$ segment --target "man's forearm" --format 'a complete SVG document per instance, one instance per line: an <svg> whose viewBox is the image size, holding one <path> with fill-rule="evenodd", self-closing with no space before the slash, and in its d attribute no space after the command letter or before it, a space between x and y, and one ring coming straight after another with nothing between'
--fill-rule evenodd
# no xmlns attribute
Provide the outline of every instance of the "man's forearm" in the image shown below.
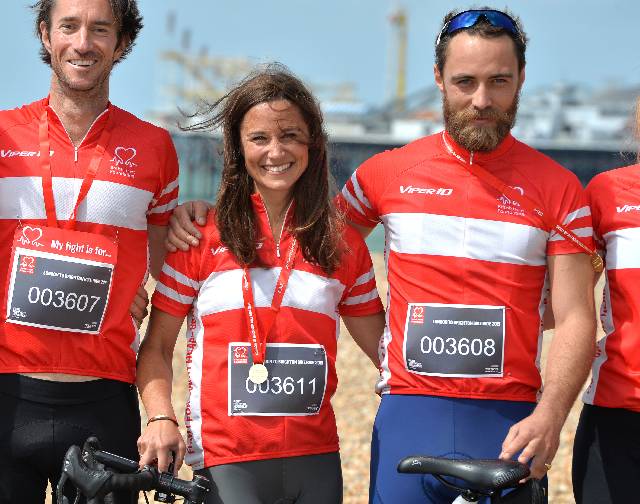
<svg viewBox="0 0 640 504"><path fill-rule="evenodd" d="M572 317L556 327L548 355L544 380L543 392L537 408L552 411L560 423L564 422L582 387L588 375L595 349L595 313L589 311Z"/></svg>

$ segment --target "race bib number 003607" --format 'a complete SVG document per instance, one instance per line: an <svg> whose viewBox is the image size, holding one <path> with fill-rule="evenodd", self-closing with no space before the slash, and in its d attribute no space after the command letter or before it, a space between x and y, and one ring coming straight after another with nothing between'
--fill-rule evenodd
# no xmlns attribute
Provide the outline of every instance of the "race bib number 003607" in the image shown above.
<svg viewBox="0 0 640 504"><path fill-rule="evenodd" d="M503 373L505 330L505 307L470 305L451 305L420 303L409 303L405 328L404 349L405 363L407 370L414 373L435 376L460 377L501 377Z"/></svg>
<svg viewBox="0 0 640 504"><path fill-rule="evenodd" d="M91 234L54 228L28 227L17 229L9 275L6 318L9 323L66 331L98 334L108 303L116 254L115 244L104 237Z"/></svg>
<svg viewBox="0 0 640 504"><path fill-rule="evenodd" d="M249 378L249 370L253 362L249 343L229 343L228 386L229 416L240 415L267 416L305 416L318 414L324 398L327 380L328 364L325 348L321 345L289 344L272 343L266 345L266 357L264 363L268 371L268 379L260 384L253 383Z"/></svg>

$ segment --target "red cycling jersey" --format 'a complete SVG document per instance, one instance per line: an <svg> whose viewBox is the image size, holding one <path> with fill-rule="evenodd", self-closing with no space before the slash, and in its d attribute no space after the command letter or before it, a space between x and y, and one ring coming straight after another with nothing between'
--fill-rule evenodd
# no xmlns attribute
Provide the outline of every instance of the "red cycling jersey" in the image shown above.
<svg viewBox="0 0 640 504"><path fill-rule="evenodd" d="M592 380L583 397L585 403L606 407L627 409L640 412L640 318L640 189L638 182L640 175L640 164L598 174L588 185L586 192L592 211L594 234L598 248L603 251L606 267L606 280L601 311L601 320L605 335L598 343L592 371Z"/></svg>
<svg viewBox="0 0 640 504"><path fill-rule="evenodd" d="M18 109L0 112L0 263L4 265L0 270L2 318L0 324L0 373L63 373L101 377L133 383L135 379L135 364L139 333L128 311L138 287L144 282L148 267L147 225L167 225L171 210L177 205L178 183L178 166L176 153L168 133L112 105L97 118L78 147L74 147L61 121L45 99ZM39 127L44 110L48 111L51 171L57 219L62 223L69 219L78 196L78 191L106 123L111 120L112 133L90 190L78 209L76 227L78 231L114 237L119 251L111 282L111 295L99 334L92 335L7 323L8 270L14 233L19 224L47 226L40 159Z"/></svg>
<svg viewBox="0 0 640 504"><path fill-rule="evenodd" d="M538 203L545 212L590 244L592 234L590 213L577 177L542 154L509 136L492 152L471 154L454 142L447 133L442 133L420 139L404 147L374 156L357 169L342 191L342 199L351 222L371 228L381 221L385 230L389 293L379 389L382 393L415 394L522 401L534 401L541 384L539 369L542 329L541 321L547 294L547 256L581 252L576 247L545 227L538 217L471 174L465 165L471 159L521 194Z"/></svg>
<svg viewBox="0 0 640 504"><path fill-rule="evenodd" d="M335 364L340 316L364 316L381 312L383 308L377 292L372 263L365 244L357 232L347 226L343 232L346 248L339 268L331 275L297 255L279 311L267 340L270 345L322 345L326 354L326 387L316 414L243 416L231 414L231 407L242 409L248 405L234 399L230 390L231 364L240 361L247 363L247 349L250 341L243 301L243 269L220 240L214 217L210 214L200 245L187 251L168 255L152 299L153 307L177 317L188 315L186 364L189 377L189 397L184 418L188 431L186 462L196 469L234 462L325 453L338 451L338 439L334 415L330 402L337 385ZM271 232L266 211L260 197L255 194L252 200L258 228L257 266L251 266L250 273L258 326L264 327L271 314L271 304L279 274L292 241L292 236L285 230L277 244ZM267 382L271 394L296 398L302 382L271 376ZM245 386L255 395L266 394L268 389L253 384L247 380ZM246 344L242 352L231 353L232 343ZM272 347L267 347L266 360L273 359Z"/></svg>

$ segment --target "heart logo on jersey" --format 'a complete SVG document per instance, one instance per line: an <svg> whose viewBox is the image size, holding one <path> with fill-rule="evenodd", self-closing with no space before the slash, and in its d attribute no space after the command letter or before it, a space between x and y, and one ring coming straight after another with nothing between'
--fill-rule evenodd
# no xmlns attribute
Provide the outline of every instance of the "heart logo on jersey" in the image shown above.
<svg viewBox="0 0 640 504"><path fill-rule="evenodd" d="M240 346L233 348L233 364L248 364L248 347Z"/></svg>
<svg viewBox="0 0 640 504"><path fill-rule="evenodd" d="M42 247L43 245L38 242L42 235L43 234L42 229L29 226L25 226L22 230L22 236L17 240L23 245L31 245L37 247Z"/></svg>
<svg viewBox="0 0 640 504"><path fill-rule="evenodd" d="M115 154L122 164L130 164L134 157L136 156L137 152L135 148L131 148L117 147L115 150Z"/></svg>

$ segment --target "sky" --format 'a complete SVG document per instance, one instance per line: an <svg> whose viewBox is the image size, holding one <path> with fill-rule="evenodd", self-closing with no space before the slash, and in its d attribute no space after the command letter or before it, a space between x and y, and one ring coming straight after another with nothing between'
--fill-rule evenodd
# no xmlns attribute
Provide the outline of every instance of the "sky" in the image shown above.
<svg viewBox="0 0 640 504"><path fill-rule="evenodd" d="M272 61L282 62L307 82L317 85L352 83L360 100L371 105L379 105L388 99L395 85L395 38L389 22L390 13L399 3L408 12L409 21L407 90L410 94L433 83L433 45L441 20L450 8L470 8L474 3L446 0L138 0L145 26L131 55L115 68L111 81L111 102L140 116L169 103L164 85L168 82L169 66L159 57L162 51L181 48L181 34L187 28L191 33L191 50L196 53L206 46L209 56L244 57L257 64ZM634 0L515 0L492 5L498 8L507 7L520 16L530 40L528 49L525 92L560 82L579 83L594 87L609 85L628 86L640 84L640 54L636 27L640 16L640 1ZM39 42L33 34L33 19L28 0L3 0L3 28L0 32L0 47L4 48L0 89L0 109L11 108L46 96L51 72L38 58ZM170 11L175 12L176 28L173 34L167 32L167 18Z"/></svg>

